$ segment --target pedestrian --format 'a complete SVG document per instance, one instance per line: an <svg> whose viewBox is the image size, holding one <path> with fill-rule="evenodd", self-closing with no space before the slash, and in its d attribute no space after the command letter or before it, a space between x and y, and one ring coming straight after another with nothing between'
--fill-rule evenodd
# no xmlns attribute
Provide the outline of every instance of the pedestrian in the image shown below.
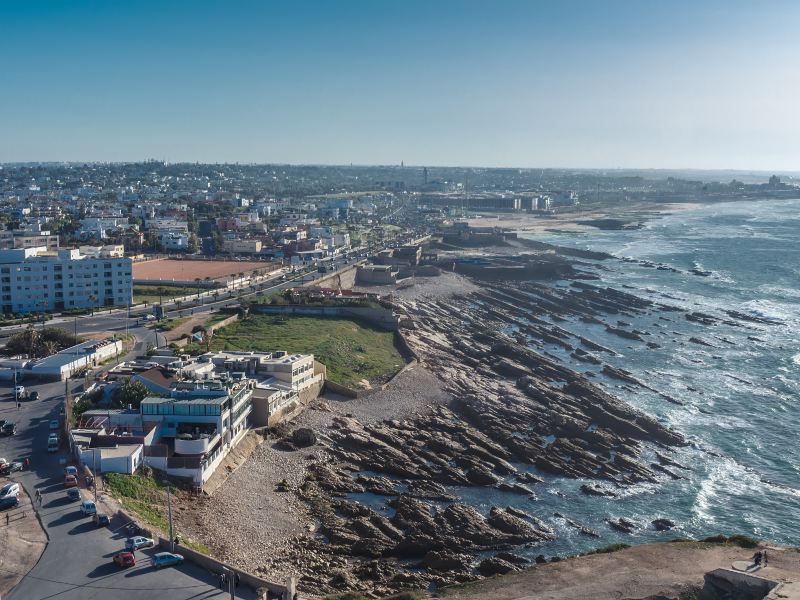
<svg viewBox="0 0 800 600"><path fill-rule="evenodd" d="M238 572L234 572L234 587L237 588L238 588L240 580L240 577Z"/></svg>
<svg viewBox="0 0 800 600"><path fill-rule="evenodd" d="M762 563L764 567L766 567L768 562L767 552L765 549L762 553Z"/></svg>
<svg viewBox="0 0 800 600"><path fill-rule="evenodd" d="M224 588L224 573L220 573L218 577L219 581L219 587L222 591Z"/></svg>
<svg viewBox="0 0 800 600"><path fill-rule="evenodd" d="M21 408L21 402L17 402L17 407L19 411Z"/></svg>
<svg viewBox="0 0 800 600"><path fill-rule="evenodd" d="M29 468L30 464L30 462L29 458L26 457L23 462L24 467L25 469Z"/></svg>

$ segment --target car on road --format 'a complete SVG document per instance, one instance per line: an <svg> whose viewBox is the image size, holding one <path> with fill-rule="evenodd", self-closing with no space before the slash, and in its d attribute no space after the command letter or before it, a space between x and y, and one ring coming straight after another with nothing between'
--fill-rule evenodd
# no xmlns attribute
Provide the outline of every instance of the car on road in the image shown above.
<svg viewBox="0 0 800 600"><path fill-rule="evenodd" d="M64 487L67 488L77 487L78 486L77 477L73 475L66 475L64 479Z"/></svg>
<svg viewBox="0 0 800 600"><path fill-rule="evenodd" d="M67 488L67 496L70 501L77 501L81 499L80 491L77 487Z"/></svg>
<svg viewBox="0 0 800 600"><path fill-rule="evenodd" d="M17 430L16 424L12 422L5 422L0 430L4 436L12 436L16 434Z"/></svg>
<svg viewBox="0 0 800 600"><path fill-rule="evenodd" d="M164 567L178 565L184 562L184 558L182 555L168 552L160 552L153 555L152 560L153 566L157 569Z"/></svg>
<svg viewBox="0 0 800 600"><path fill-rule="evenodd" d="M19 495L20 491L20 484L13 482L11 482L4 485L0 490L0 499L11 496L15 497Z"/></svg>
<svg viewBox="0 0 800 600"><path fill-rule="evenodd" d="M47 451L51 453L56 452L59 450L59 444L57 436L55 439L51 438L48 439Z"/></svg>
<svg viewBox="0 0 800 600"><path fill-rule="evenodd" d="M71 465L66 467L65 467L64 471L65 475L70 475L77 476L78 472L77 467Z"/></svg>
<svg viewBox="0 0 800 600"><path fill-rule="evenodd" d="M21 385L17 385L16 387L15 385L14 392L15 396L20 397L24 396L25 392L25 388Z"/></svg>
<svg viewBox="0 0 800 600"><path fill-rule="evenodd" d="M16 462L9 463L4 463L0 464L0 476L6 476L14 472L18 471L22 471L24 466L22 462Z"/></svg>
<svg viewBox="0 0 800 600"><path fill-rule="evenodd" d="M141 536L135 536L126 540L125 545L125 549L129 551L134 550L138 550L142 548L153 547L154 545L154 539L148 538Z"/></svg>
<svg viewBox="0 0 800 600"><path fill-rule="evenodd" d="M90 500L85 500L81 503L80 512L85 516L95 515L97 511L96 506L94 502Z"/></svg>
<svg viewBox="0 0 800 600"><path fill-rule="evenodd" d="M4 510L15 507L19 504L19 500L17 496L7 496L0 499L0 510Z"/></svg>
<svg viewBox="0 0 800 600"><path fill-rule="evenodd" d="M37 401L39 398L39 392L37 391L32 391L29 395L29 400L33 401Z"/></svg>
<svg viewBox="0 0 800 600"><path fill-rule="evenodd" d="M50 433L48 437L48 443L52 442L56 442L57 444L59 437L58 439L58 434L54 433Z"/></svg>
<svg viewBox="0 0 800 600"><path fill-rule="evenodd" d="M113 563L121 568L125 568L135 566L135 558L133 553L128 551L124 551L118 553L114 555L113 559Z"/></svg>
<svg viewBox="0 0 800 600"><path fill-rule="evenodd" d="M110 526L110 519L106 514L94 512L96 513L93 516L93 522L99 527Z"/></svg>
<svg viewBox="0 0 800 600"><path fill-rule="evenodd" d="M59 420L51 420L49 424L50 431L51 430L57 430L60 428L60 424Z"/></svg>

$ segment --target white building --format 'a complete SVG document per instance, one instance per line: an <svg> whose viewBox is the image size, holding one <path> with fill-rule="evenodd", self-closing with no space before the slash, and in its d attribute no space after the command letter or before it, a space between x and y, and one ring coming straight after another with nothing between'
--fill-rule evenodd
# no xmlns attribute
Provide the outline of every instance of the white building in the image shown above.
<svg viewBox="0 0 800 600"><path fill-rule="evenodd" d="M92 257L84 255L76 248L47 253L44 248L28 248L26 249L0 250L0 305L3 313L51 312L72 309L83 309L104 306L126 306L132 302L132 262L130 258L96 256Z"/></svg>
<svg viewBox="0 0 800 600"><path fill-rule="evenodd" d="M96 366L108 360L119 356L123 349L122 341L114 339L108 339L100 341L89 340L63 350L50 356L34 362L28 369L34 376L51 380L63 380L84 369Z"/></svg>

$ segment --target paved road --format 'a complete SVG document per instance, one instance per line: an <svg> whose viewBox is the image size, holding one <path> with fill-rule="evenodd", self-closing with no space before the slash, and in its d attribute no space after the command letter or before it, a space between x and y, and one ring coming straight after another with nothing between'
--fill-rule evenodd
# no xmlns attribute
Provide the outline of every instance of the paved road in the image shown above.
<svg viewBox="0 0 800 600"><path fill-rule="evenodd" d="M191 564L156 571L150 564L151 549L137 553L137 566L123 571L112 564L112 556L123 548L125 536L120 523L112 523L112 528L95 528L89 519L81 516L78 503L68 502L63 487L63 466L59 462L67 453L49 454L46 449L50 420L59 418L66 388L64 382L40 383L22 380L28 392L39 391L40 401L23 401L20 409L15 406L12 383L0 381L0 419L13 420L18 426L18 435L0 438L0 456L10 461L30 458L30 470L14 474L13 479L23 484L32 496L37 486L43 491L44 499L39 511L50 541L40 561L6 598L10 600L87 600L97 598L108 600L152 600L156 598L174 600L200 600L229 598L229 594L220 590L213 575ZM127 331L135 336L140 347L154 342L156 333L150 324L135 316L128 317L127 310L113 313L57 320L59 326L69 329L70 323L79 334L97 331L120 332ZM244 296L287 288L328 274L310 272L289 281L267 281L244 289ZM226 298L194 309L194 313L211 311L240 302L238 298ZM70 393L80 391L84 380L69 380ZM236 598L252 598L252 591L241 586ZM189 309L169 311L168 316L188 315ZM159 332L158 343L163 346L164 341ZM334 267L339 268L345 265L339 260Z"/></svg>
<svg viewBox="0 0 800 600"><path fill-rule="evenodd" d="M198 600L229 598L228 594L218 589L216 579L204 570L190 564L156 571L150 564L151 549L137 553L137 566L131 569L121 571L110 562L113 554L123 548L125 536L119 531L107 528L95 528L89 519L81 516L78 503L68 503L62 483L63 466L58 462L66 453L48 454L46 448L50 420L58 418L65 388L64 382L25 386L30 390L38 390L42 399L35 402L23 401L21 410L15 407L10 383L0 384L0 419L12 420L18 424L18 435L0 438L0 456L9 460L29 458L31 462L30 470L14 474L13 478L23 484L32 495L38 485L44 492L43 504L39 510L50 541L40 561L6 598L10 600L85 600L99 598L106 600L152 600L157 597L173 600ZM252 598L252 591L241 586L237 598ZM72 389L79 388L81 381L70 383ZM112 523L112 527L119 527L121 523Z"/></svg>

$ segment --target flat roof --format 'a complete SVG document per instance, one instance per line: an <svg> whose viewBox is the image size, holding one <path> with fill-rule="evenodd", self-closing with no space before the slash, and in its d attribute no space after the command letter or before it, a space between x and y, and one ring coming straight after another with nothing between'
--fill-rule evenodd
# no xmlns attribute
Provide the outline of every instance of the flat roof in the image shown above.
<svg viewBox="0 0 800 600"><path fill-rule="evenodd" d="M100 447L101 457L105 458L126 457L131 455L140 450L141 444L130 444L126 445L119 445L115 447Z"/></svg>

